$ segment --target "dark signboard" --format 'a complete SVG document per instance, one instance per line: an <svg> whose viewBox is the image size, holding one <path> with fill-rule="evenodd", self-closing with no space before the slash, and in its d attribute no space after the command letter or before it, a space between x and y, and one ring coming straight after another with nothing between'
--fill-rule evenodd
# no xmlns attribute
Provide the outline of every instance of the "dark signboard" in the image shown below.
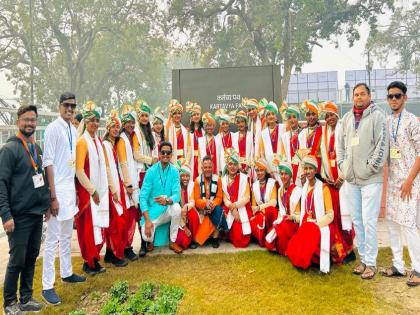
<svg viewBox="0 0 420 315"><path fill-rule="evenodd" d="M280 70L280 66L253 66L249 67L206 68L194 69L177 69L172 71L172 97L184 104L188 101L198 102L202 107L202 113L209 111L213 112L220 108L224 108L229 112L241 105L242 98L246 97L259 99L265 98L269 101L279 102Z"/></svg>

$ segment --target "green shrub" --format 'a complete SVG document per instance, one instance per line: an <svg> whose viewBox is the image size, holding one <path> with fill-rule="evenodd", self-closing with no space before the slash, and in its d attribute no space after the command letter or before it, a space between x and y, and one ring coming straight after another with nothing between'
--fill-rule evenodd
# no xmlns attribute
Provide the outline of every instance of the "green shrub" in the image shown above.
<svg viewBox="0 0 420 315"><path fill-rule="evenodd" d="M111 298L115 298L116 299L121 303L125 302L127 300L129 292L128 283L127 281L118 281L112 286L110 290Z"/></svg>
<svg viewBox="0 0 420 315"><path fill-rule="evenodd" d="M102 308L99 314L102 315L120 315L124 310L124 305L123 303L122 305L118 299L119 298L111 297Z"/></svg>

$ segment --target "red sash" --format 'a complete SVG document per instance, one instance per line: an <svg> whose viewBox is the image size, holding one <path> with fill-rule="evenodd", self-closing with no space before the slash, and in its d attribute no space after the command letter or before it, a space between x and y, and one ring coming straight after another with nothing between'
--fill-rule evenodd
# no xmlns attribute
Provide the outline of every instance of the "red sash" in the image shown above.
<svg viewBox="0 0 420 315"><path fill-rule="evenodd" d="M228 149L232 147L232 139L231 134L229 131L227 134L222 137L222 141L224 150Z"/></svg>

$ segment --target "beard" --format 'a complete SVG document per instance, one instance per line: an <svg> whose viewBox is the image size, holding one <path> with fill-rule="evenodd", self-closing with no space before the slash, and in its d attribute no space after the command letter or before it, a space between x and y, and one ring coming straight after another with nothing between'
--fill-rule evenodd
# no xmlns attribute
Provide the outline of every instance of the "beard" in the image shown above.
<svg viewBox="0 0 420 315"><path fill-rule="evenodd" d="M35 132L35 128L33 131L27 132L24 130L19 130L22 135L27 138L31 137Z"/></svg>

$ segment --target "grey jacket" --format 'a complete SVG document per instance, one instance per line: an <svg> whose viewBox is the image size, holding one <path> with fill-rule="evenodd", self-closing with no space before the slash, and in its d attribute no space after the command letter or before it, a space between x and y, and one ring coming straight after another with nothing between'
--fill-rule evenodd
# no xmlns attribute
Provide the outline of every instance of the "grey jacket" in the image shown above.
<svg viewBox="0 0 420 315"><path fill-rule="evenodd" d="M387 124L385 114L379 107L372 103L364 112L357 131L355 128L355 120L353 111L348 112L343 116L342 123L342 132L339 133L336 147L338 166L345 180L353 184L362 186L374 183L379 183L383 182L383 167L388 158L389 150L389 136L387 130ZM359 138L357 146L354 141L355 136Z"/></svg>

